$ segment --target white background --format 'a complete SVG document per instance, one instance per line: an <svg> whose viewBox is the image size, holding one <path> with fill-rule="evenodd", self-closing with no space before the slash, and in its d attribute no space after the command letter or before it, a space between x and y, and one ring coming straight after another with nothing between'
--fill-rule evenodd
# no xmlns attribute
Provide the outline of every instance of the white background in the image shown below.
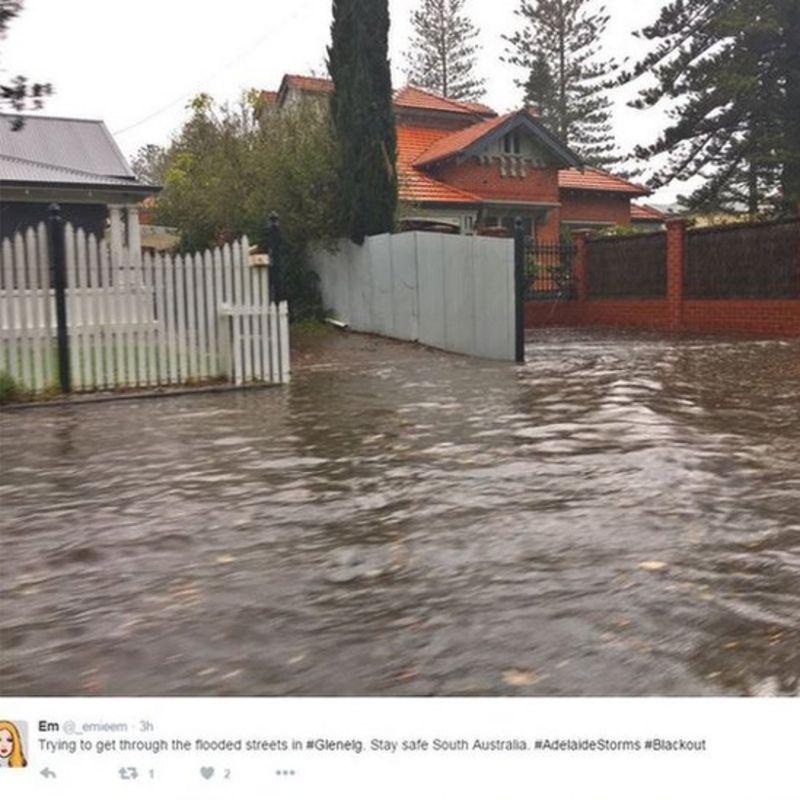
<svg viewBox="0 0 800 800"><path fill-rule="evenodd" d="M563 800L797 800L797 700L788 699L214 699L4 699L0 718L29 721L28 769L0 769L0 796L7 798L98 800L134 798L181 800L236 798L326 799L503 800L534 798ZM70 718L80 727L84 722L125 722L135 728L142 719L154 724L153 738L298 738L362 738L368 746L370 738L523 738L532 743L536 739L600 737L643 740L653 737L707 739L707 752L572 753L535 751L487 754L479 752L421 753L402 755L299 752L260 755L165 753L158 755L44 755L37 748L39 721L56 721L62 726ZM120 766L136 766L142 776L136 781L122 781L117 773ZM209 781L200 777L201 766L213 766L216 774ZM47 780L39 774L45 766L56 772L58 778ZM47 734L50 740L75 740L63 733ZM114 734L84 734L82 738L113 738ZM275 775L284 770L295 771L295 776Z"/></svg>

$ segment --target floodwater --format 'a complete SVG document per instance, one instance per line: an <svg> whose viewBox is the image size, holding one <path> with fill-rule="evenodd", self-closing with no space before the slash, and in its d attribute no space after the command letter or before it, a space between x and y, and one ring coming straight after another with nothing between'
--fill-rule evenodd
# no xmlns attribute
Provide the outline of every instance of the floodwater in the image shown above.
<svg viewBox="0 0 800 800"><path fill-rule="evenodd" d="M0 683L10 695L531 695L800 695L800 342L670 339L642 334L552 330L531 335L525 367L477 361L374 338L342 334L311 336L298 348L292 388L98 404L2 414L2 567Z"/></svg>

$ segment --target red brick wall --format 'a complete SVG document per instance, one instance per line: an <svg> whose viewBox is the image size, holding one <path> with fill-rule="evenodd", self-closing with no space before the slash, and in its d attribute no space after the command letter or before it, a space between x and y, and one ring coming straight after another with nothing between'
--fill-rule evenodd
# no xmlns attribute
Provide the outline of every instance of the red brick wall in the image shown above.
<svg viewBox="0 0 800 800"><path fill-rule="evenodd" d="M526 328L553 326L571 326L592 325L618 327L658 328L669 328L669 308L666 300L595 300L593 301L534 301L526 303L525 316Z"/></svg>
<svg viewBox="0 0 800 800"><path fill-rule="evenodd" d="M683 295L683 274L686 242L684 221L674 220L667 224L667 297L655 300L586 300L586 234L574 235L575 255L575 274L579 299L572 301L535 301L527 303L525 309L525 327L591 325L666 330L674 332L721 333L786 336L800 336L800 299L770 300L684 300Z"/></svg>
<svg viewBox="0 0 800 800"><path fill-rule="evenodd" d="M431 172L432 176L452 185L485 198L511 201L559 203L558 173L555 168L528 169L527 177L501 177L499 162L493 161L487 165L474 158L460 164L448 163Z"/></svg>
<svg viewBox="0 0 800 800"><path fill-rule="evenodd" d="M588 193L563 190L561 194L561 218L564 223L575 222L609 222L621 226L630 226L630 196L607 193L603 195L594 196Z"/></svg>
<svg viewBox="0 0 800 800"><path fill-rule="evenodd" d="M682 312L681 329L689 331L716 332L732 332L796 336L800 336L800 300L705 300L684 302Z"/></svg>
<svg viewBox="0 0 800 800"><path fill-rule="evenodd" d="M536 224L535 235L538 241L555 243L559 241L560 235L560 220L559 209L555 208L548 211L545 222L538 221Z"/></svg>
<svg viewBox="0 0 800 800"><path fill-rule="evenodd" d="M526 328L553 326L588 326L629 327L679 332L744 334L786 336L800 336L800 300L733 300L687 301L682 304L680 321L676 326L673 322L669 302L665 300L593 300L589 301L535 301L526 303L525 314Z"/></svg>

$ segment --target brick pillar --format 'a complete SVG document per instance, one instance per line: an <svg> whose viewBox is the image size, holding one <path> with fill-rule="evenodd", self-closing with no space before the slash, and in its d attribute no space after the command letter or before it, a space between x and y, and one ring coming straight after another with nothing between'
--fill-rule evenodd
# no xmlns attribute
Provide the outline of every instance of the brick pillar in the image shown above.
<svg viewBox="0 0 800 800"><path fill-rule="evenodd" d="M669 306L670 329L677 330L681 328L683 312L683 289L684 269L686 254L686 221L681 218L667 221L666 247L667 285L667 298Z"/></svg>
<svg viewBox="0 0 800 800"><path fill-rule="evenodd" d="M588 277L587 250L588 234L584 231L581 231L572 233L572 243L574 251L573 256L573 262L574 274L577 292L577 301L586 301L588 298Z"/></svg>

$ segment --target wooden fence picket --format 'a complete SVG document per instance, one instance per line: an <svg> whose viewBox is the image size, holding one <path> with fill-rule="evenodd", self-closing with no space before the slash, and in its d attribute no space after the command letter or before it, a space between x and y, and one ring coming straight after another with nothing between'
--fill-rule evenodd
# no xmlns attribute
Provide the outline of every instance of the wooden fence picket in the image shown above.
<svg viewBox="0 0 800 800"><path fill-rule="evenodd" d="M14 261L15 267L13 281L14 290L13 295L19 329L19 340L20 346L18 356L20 364L21 381L26 385L31 385L31 373L29 327L29 318L26 299L27 283L27 265L25 257L24 239L21 233L17 233L14 237Z"/></svg>
<svg viewBox="0 0 800 800"><path fill-rule="evenodd" d="M14 259L11 239L4 239L0 248L0 288L3 299L3 312L2 319L5 323L1 321L3 337L3 351L0 355L0 368L13 377L18 375L19 369L17 331L18 323L14 298L15 282Z"/></svg>
<svg viewBox="0 0 800 800"><path fill-rule="evenodd" d="M37 289L41 307L41 329L40 334L41 354L43 365L43 381L42 389L46 389L57 384L58 376L56 367L54 299L51 286L50 261L47 226L42 222L36 228L38 280Z"/></svg>
<svg viewBox="0 0 800 800"><path fill-rule="evenodd" d="M237 384L288 381L288 306L270 302L267 270L250 265L248 238L222 247L182 256L142 253L120 246L112 250L108 243L67 223L64 227L67 317L72 386L79 391L180 384L225 375ZM52 286L47 227L43 224L0 241L0 368L31 390L40 391L57 383L55 296Z"/></svg>
<svg viewBox="0 0 800 800"><path fill-rule="evenodd" d="M98 304L102 310L100 320L102 327L104 372L104 388L112 388L116 385L114 349L115 345L114 336L114 321L113 314L115 297L112 282L112 273L110 253L106 243L102 240L97 242L99 269L99 285L102 289Z"/></svg>

